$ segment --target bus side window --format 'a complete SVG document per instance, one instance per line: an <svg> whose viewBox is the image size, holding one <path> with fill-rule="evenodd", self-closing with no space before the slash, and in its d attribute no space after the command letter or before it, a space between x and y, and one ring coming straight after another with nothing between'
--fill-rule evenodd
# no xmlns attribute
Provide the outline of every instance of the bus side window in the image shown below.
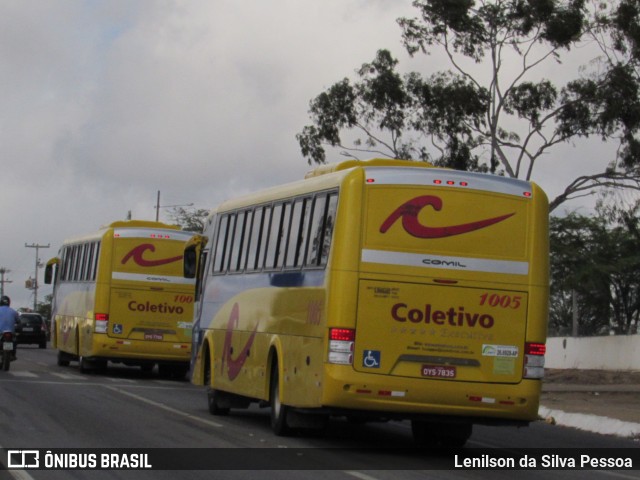
<svg viewBox="0 0 640 480"><path fill-rule="evenodd" d="M301 267L305 265L307 250L311 233L311 218L313 203L313 198L306 198L304 201L303 215L298 246L297 247L297 253L295 262L296 266Z"/></svg>
<svg viewBox="0 0 640 480"><path fill-rule="evenodd" d="M70 260L68 273L68 277L69 281L73 281L72 282L76 280L75 272L77 263L77 245L73 245L70 250L69 254Z"/></svg>
<svg viewBox="0 0 640 480"><path fill-rule="evenodd" d="M239 270L240 262L243 246L245 236L244 232L246 219L246 212L238 212L236 216L235 227L233 230L233 238L230 249L228 272L238 272Z"/></svg>
<svg viewBox="0 0 640 480"><path fill-rule="evenodd" d="M90 261L89 257L91 244L86 242L83 246L83 261L81 267L81 280L86 282L89 278L88 273L90 265Z"/></svg>
<svg viewBox="0 0 640 480"><path fill-rule="evenodd" d="M227 244L227 235L229 219L229 215L224 215L220 217L217 234L216 247L214 259L214 267L212 270L212 274L223 273L224 257Z"/></svg>
<svg viewBox="0 0 640 480"><path fill-rule="evenodd" d="M270 231L270 227L273 215L272 214L273 209L272 206L265 206L260 238L258 251L258 255L256 267L257 270L262 270L265 265L265 261L267 253L268 245L268 240Z"/></svg>
<svg viewBox="0 0 640 480"><path fill-rule="evenodd" d="M329 197L326 218L324 224L324 228L322 240L322 248L320 261L320 265L324 266L327 264L328 260L335 222L337 210L337 200L338 198L336 193L332 193Z"/></svg>
<svg viewBox="0 0 640 480"><path fill-rule="evenodd" d="M275 263L277 259L277 252L282 222L283 204L278 204L273 207L273 212L269 232L268 241L266 247L266 256L264 268L268 270L275 268Z"/></svg>
<svg viewBox="0 0 640 480"><path fill-rule="evenodd" d="M304 252L306 238L307 234L308 214L310 203L308 198L299 198L294 203L292 213L291 226L287 245L285 267L301 267L304 254L301 258L300 251Z"/></svg>
<svg viewBox="0 0 640 480"><path fill-rule="evenodd" d="M60 273L59 275L60 281L65 281L67 277L66 276L67 267L68 263L68 248L64 247L62 250L60 258L61 258L60 269Z"/></svg>
<svg viewBox="0 0 640 480"><path fill-rule="evenodd" d="M94 250L95 250L93 263L91 277L91 281L96 280L99 261L99 257L101 245L99 241L94 243Z"/></svg>
<svg viewBox="0 0 640 480"><path fill-rule="evenodd" d="M283 204L283 215L280 229L278 235L278 240L276 252L276 265L277 269L281 269L284 264L288 238L291 227L292 204L289 202Z"/></svg>
<svg viewBox="0 0 640 480"><path fill-rule="evenodd" d="M254 211L251 223L247 248L247 254L246 271L255 271L257 268L258 254L260 247L260 241L263 223L262 220L265 209L264 207L256 207Z"/></svg>
<svg viewBox="0 0 640 480"><path fill-rule="evenodd" d="M86 265L85 276L85 280L89 281L93 279L91 277L92 273L92 269L94 250L95 243L91 242L86 245L87 249Z"/></svg>
<svg viewBox="0 0 640 480"><path fill-rule="evenodd" d="M310 267L319 266L319 255L322 238L322 234L326 209L327 199L327 194L320 194L315 197L314 201L313 210L311 216L311 227L308 245L308 251L306 265Z"/></svg>

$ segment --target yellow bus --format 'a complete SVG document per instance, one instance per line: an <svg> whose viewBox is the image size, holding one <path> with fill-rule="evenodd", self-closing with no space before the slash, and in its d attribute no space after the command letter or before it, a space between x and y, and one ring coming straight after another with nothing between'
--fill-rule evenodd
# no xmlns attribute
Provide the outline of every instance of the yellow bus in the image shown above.
<svg viewBox="0 0 640 480"><path fill-rule="evenodd" d="M322 427L330 415L355 420L410 420L416 442L460 447L470 438L473 424L525 425L537 418L544 364L548 302L548 201L543 191L533 183L489 175L436 168L424 163L388 160L350 161L316 168L304 180L224 203L210 214L204 235L192 238L185 250L185 277L197 276L192 383L207 386L210 413L220 415L254 402L271 407L271 424L275 433L283 436L295 428Z"/></svg>
<svg viewBox="0 0 640 480"><path fill-rule="evenodd" d="M157 363L161 376L182 378L188 373L191 354L194 289L194 281L183 276L183 254L185 243L194 233L181 231L178 227L158 222L140 221L116 221L94 233L65 240L59 251L59 256L48 261L45 273L45 283L54 283L52 314L52 347L58 349L58 365L65 366L78 360L80 371L106 367L108 361L141 367L143 371L150 372Z"/></svg>

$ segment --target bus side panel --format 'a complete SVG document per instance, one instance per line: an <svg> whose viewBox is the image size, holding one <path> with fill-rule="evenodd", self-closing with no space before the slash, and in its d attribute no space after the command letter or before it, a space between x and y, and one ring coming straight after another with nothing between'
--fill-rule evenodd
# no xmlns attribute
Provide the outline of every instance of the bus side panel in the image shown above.
<svg viewBox="0 0 640 480"><path fill-rule="evenodd" d="M275 352L278 358L279 368L284 376L283 402L300 407L320 406L323 361L325 294L322 287L279 287L250 288L222 303L204 301L201 319L212 318L204 328L204 339L212 339L213 356L212 373L213 388L267 401L269 393L270 362ZM219 299L223 290L236 291L228 285L241 277L212 277L204 292ZM206 342L201 342L196 355L195 371L202 372L204 360L202 349ZM203 382L204 373L199 373L191 380L197 384ZM261 276L267 279L268 275L255 275L256 281Z"/></svg>
<svg viewBox="0 0 640 480"><path fill-rule="evenodd" d="M53 336L52 347L73 355L78 354L78 344L81 331L86 330L88 324L90 328L94 313L93 308L95 296L95 284L87 282L79 283L61 283L57 288L56 312L54 314Z"/></svg>

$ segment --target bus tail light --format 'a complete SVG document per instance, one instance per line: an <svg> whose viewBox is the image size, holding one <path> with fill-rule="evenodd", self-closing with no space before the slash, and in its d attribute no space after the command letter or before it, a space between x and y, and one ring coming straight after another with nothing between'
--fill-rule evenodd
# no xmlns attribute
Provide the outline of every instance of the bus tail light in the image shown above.
<svg viewBox="0 0 640 480"><path fill-rule="evenodd" d="M542 379L544 376L544 367L545 361L546 345L542 343L526 343L525 346L524 369L523 374L523 378L532 379Z"/></svg>
<svg viewBox="0 0 640 480"><path fill-rule="evenodd" d="M332 328L329 332L329 352L328 361L333 364L348 365L353 365L353 354L355 339L355 330L351 329L337 328Z"/></svg>
<svg viewBox="0 0 640 480"><path fill-rule="evenodd" d="M109 314L97 313L95 315L95 333L108 333L108 326Z"/></svg>

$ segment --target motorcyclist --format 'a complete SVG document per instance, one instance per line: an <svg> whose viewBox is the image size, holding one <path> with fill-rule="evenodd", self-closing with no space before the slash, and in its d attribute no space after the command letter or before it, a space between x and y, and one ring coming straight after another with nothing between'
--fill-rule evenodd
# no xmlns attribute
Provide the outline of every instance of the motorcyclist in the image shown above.
<svg viewBox="0 0 640 480"><path fill-rule="evenodd" d="M17 311L10 307L11 299L5 295L0 298L0 333L11 332L14 336L14 342L12 356L15 360L16 357L15 327L15 326L19 319L19 315Z"/></svg>

